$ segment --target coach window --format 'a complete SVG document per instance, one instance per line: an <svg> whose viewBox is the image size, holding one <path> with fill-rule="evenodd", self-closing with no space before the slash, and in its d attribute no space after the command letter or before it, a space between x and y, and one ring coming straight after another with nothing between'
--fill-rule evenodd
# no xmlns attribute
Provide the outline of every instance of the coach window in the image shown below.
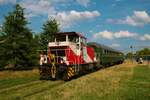
<svg viewBox="0 0 150 100"><path fill-rule="evenodd" d="M105 54L107 54L107 50L105 50Z"/></svg>
<svg viewBox="0 0 150 100"><path fill-rule="evenodd" d="M105 54L105 50L104 49L102 50L103 54Z"/></svg>

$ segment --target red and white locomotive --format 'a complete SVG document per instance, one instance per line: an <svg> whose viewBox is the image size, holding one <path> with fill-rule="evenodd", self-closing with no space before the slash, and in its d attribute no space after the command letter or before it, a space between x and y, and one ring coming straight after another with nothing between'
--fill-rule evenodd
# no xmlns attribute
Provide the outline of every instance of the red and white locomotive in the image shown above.
<svg viewBox="0 0 150 100"><path fill-rule="evenodd" d="M54 41L48 43L47 58L47 63L40 67L40 73L41 79L55 79L60 78L64 80L67 80L72 78L73 76L81 74L94 69L96 63L96 59L94 51L95 50L91 47L87 46L85 37L79 33L75 32L59 32L61 33L56 33L54 36Z"/></svg>

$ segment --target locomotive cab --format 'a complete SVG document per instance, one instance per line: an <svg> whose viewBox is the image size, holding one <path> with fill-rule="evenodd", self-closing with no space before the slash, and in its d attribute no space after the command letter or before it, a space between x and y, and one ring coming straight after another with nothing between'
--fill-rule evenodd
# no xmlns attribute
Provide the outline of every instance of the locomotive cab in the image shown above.
<svg viewBox="0 0 150 100"><path fill-rule="evenodd" d="M51 43L50 41L48 45L48 50L51 52L47 52L53 54L54 54L57 59L56 61L58 61L58 57L59 58L62 58L64 62L68 65L74 62L75 61L71 61L74 59L68 59L67 57L71 56L71 54L69 53L73 52L75 56L76 55L79 55L77 56L81 55L83 47L84 46L86 46L86 38L81 35L81 34L74 32L66 32L62 33L57 33L54 35L54 39ZM58 63L60 62L57 62L57 64Z"/></svg>

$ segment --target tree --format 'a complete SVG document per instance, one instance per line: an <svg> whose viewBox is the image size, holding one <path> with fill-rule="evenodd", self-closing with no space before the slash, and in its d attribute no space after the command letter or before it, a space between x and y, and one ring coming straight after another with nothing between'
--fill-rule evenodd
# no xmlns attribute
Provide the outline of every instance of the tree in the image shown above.
<svg viewBox="0 0 150 100"><path fill-rule="evenodd" d="M32 62L35 64L33 65L38 65L39 57L40 43L40 34L35 34L33 35L32 44Z"/></svg>
<svg viewBox="0 0 150 100"><path fill-rule="evenodd" d="M6 39L6 33L2 32L0 32L0 44L2 44Z"/></svg>
<svg viewBox="0 0 150 100"><path fill-rule="evenodd" d="M43 31L40 36L40 41L41 49L42 49L46 50L47 48L48 42L53 40L53 34L57 33L58 31L59 33L59 26L56 20L52 18L49 20L45 22L47 23L43 24L43 29L42 27Z"/></svg>
<svg viewBox="0 0 150 100"><path fill-rule="evenodd" d="M3 58L5 49L3 44L6 40L5 37L6 39L6 34L5 33L1 31L0 34L0 59L1 57L0 62L0 69L1 71L4 67L5 60Z"/></svg>
<svg viewBox="0 0 150 100"><path fill-rule="evenodd" d="M150 55L150 49L146 48L145 48L141 50L136 52L137 55Z"/></svg>
<svg viewBox="0 0 150 100"><path fill-rule="evenodd" d="M3 44L3 48L4 50L0 53L4 54L2 58L5 60L5 66L14 68L19 67L30 67L32 64L32 53L31 55L32 50L31 46L32 38L32 34L31 30L27 28L27 26L28 22L24 16L24 9L18 4L16 4L14 10L7 15L9 16L5 16L5 20L3 24L3 30L6 34L6 40Z"/></svg>

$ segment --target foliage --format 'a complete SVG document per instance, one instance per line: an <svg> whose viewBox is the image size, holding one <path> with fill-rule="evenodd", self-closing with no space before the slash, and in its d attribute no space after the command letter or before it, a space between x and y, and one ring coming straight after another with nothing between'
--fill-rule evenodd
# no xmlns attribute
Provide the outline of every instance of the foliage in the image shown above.
<svg viewBox="0 0 150 100"><path fill-rule="evenodd" d="M137 55L150 55L150 49L146 48L145 48L141 50L136 52Z"/></svg>
<svg viewBox="0 0 150 100"><path fill-rule="evenodd" d="M33 37L32 42L31 46L32 44L32 53L31 51L32 55L32 62L34 65L38 65L39 57L39 51L38 51L40 48L40 41L39 43L40 39L40 35L38 34L34 34Z"/></svg>
<svg viewBox="0 0 150 100"><path fill-rule="evenodd" d="M58 25L56 20L52 18L49 20L44 24L43 25L43 30L41 34L37 35L38 34L32 35L32 34L31 30L27 27L28 22L26 18L24 16L24 10L19 4L15 4L15 9L6 16L5 15L5 20L0 31L1 31L0 34L0 58L3 58L1 59L0 60L0 69L5 67L6 68L25 68L30 67L34 65L37 65L39 53L37 50L40 49L47 49L48 42L53 40L53 34L57 33L59 30Z"/></svg>
<svg viewBox="0 0 150 100"><path fill-rule="evenodd" d="M44 25L43 23L43 29L42 27L43 31L40 36L40 41L41 49L42 49L46 50L47 48L48 42L53 40L54 38L53 39L53 34L57 33L58 31L59 33L59 26L56 20L52 18L49 20L48 19Z"/></svg>
<svg viewBox="0 0 150 100"><path fill-rule="evenodd" d="M137 55L138 56L142 55L140 56L144 56L145 54L145 56L150 55L150 49L148 48L143 48L142 50L136 51L137 52L133 54L132 52L128 52L126 55L127 57L131 57Z"/></svg>
<svg viewBox="0 0 150 100"><path fill-rule="evenodd" d="M31 31L27 26L28 23L25 17L24 16L24 9L18 4L16 4L15 7L15 9L6 16L5 15L5 20L3 24L3 28L2 28L4 33L6 33L5 40L1 45L0 49L2 52L0 53L1 61L1 65L10 68L25 67L29 67L33 65L32 58L32 39L32 35Z"/></svg>
<svg viewBox="0 0 150 100"><path fill-rule="evenodd" d="M5 61L6 60L2 59L4 55L5 47L4 49L4 44L3 44L6 40L6 33L5 33L1 31L0 34L0 52L1 50L0 55L0 59L1 57L0 62L0 70L1 70L5 67L3 66Z"/></svg>

